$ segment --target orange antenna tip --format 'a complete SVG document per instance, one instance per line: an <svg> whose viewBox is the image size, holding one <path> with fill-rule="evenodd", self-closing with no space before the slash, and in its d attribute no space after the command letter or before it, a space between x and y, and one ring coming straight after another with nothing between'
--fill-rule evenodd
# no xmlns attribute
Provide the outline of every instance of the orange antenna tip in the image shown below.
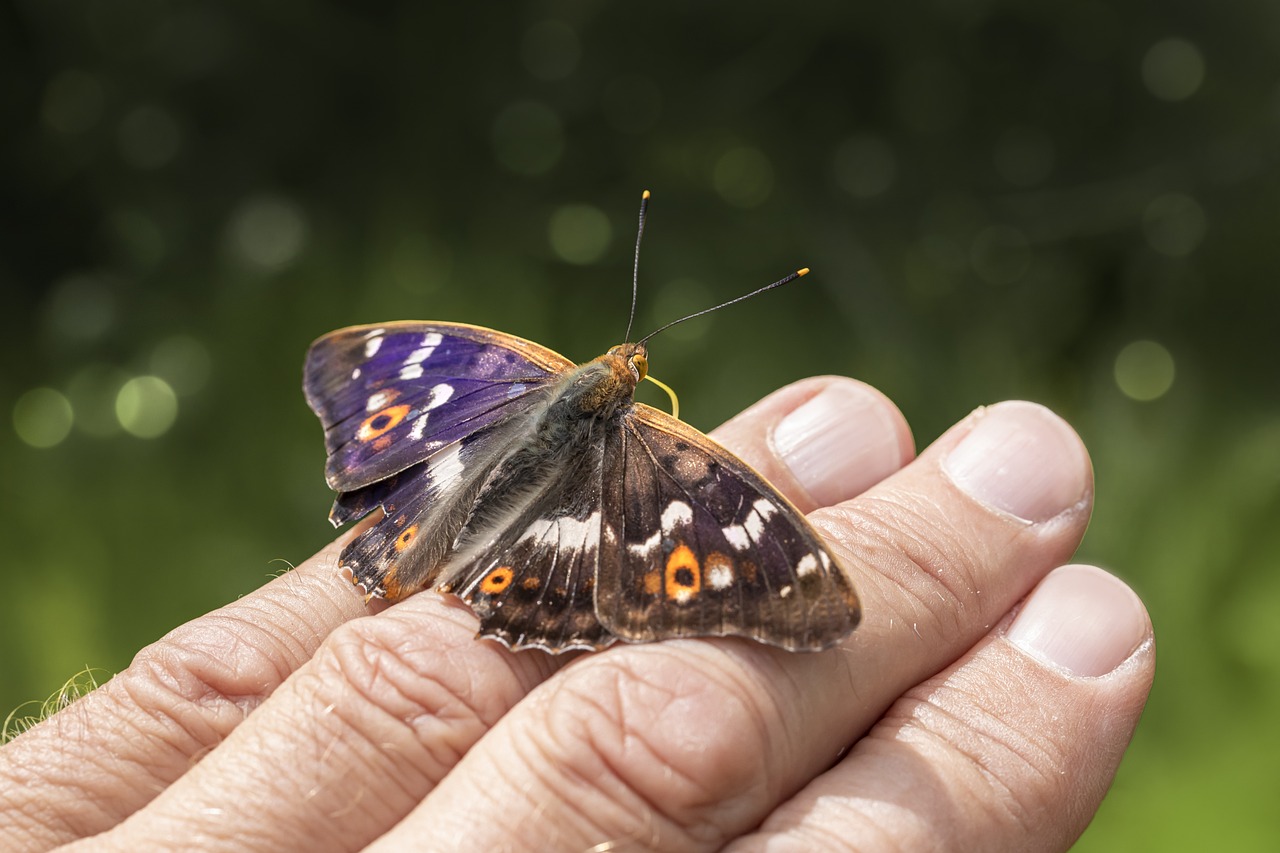
<svg viewBox="0 0 1280 853"><path fill-rule="evenodd" d="M811 271L808 267L800 269L796 272L797 277L802 277L806 275Z"/></svg>
<svg viewBox="0 0 1280 853"><path fill-rule="evenodd" d="M650 198L650 191L646 189L646 190L643 191L642 195L642 199L646 200Z"/></svg>

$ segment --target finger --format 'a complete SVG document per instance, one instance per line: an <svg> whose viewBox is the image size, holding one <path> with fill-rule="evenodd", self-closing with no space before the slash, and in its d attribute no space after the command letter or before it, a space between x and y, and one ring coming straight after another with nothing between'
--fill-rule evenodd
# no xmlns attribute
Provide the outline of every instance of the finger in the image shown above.
<svg viewBox="0 0 1280 853"><path fill-rule="evenodd" d="M914 458L914 443L907 421L888 398L867 384L843 377L817 377L796 382L769 396L714 431L711 435L749 462L805 512L851 499L895 472Z"/></svg>
<svg viewBox="0 0 1280 853"><path fill-rule="evenodd" d="M224 744L112 836L113 843L144 847L199 836L203 847L243 845L246 837L258 839L264 847L304 844L358 846L375 837L416 805L480 737L505 713L565 661L535 652L513 653L492 642L475 642L476 620L454 600L429 593L414 597L373 618L353 620L334 631L312 660ZM852 380L816 380L799 394L782 392L734 421L735 433L728 438L759 458L774 427L798 410L811 424L815 408L824 407L832 430L844 445L886 448L886 460L861 450L859 458L872 470L870 476L847 464L836 472L842 483L821 486L830 494L849 494L900 465L899 432L906 432L899 413L879 394Z"/></svg>
<svg viewBox="0 0 1280 853"><path fill-rule="evenodd" d="M1149 693L1154 671L1154 645L1150 622L1140 601L1121 581L1093 567L1069 566L1054 571L1036 589L1006 631L1003 625L965 659L907 693L845 758L776 811L756 833L731 846L730 850L933 850L943 838L948 849L977 850L1059 851L1067 849L1087 826L1108 789Z"/></svg>
<svg viewBox="0 0 1280 853"><path fill-rule="evenodd" d="M614 649L574 664L519 705L488 734L413 814L380 841L387 850L434 832L436 849L497 848L518 844L536 848L588 848L601 843L637 844L672 850L714 849L754 826L869 728L901 692L954 662L1079 542L1087 518L1091 487L1087 456L1072 430L1044 408L1024 403L991 407L960 424L913 463L854 500L814 514L852 574L863 600L865 623L841 652L801 656L746 642L696 641ZM488 816L481 826L470 818L478 812Z"/></svg>
<svg viewBox="0 0 1280 853"><path fill-rule="evenodd" d="M365 612L360 598L339 575L336 566L338 552L352 532L294 569L235 602L185 624L137 654L130 666L99 688L0 749L0 848L9 849L8 839L24 839L30 846L51 846L108 829L144 805L217 744L311 655L334 627Z"/></svg>

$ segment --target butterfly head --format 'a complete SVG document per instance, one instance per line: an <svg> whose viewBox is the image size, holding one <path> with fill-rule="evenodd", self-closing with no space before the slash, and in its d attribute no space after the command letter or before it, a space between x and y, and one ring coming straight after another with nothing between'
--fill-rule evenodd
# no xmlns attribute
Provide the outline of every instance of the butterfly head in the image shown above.
<svg viewBox="0 0 1280 853"><path fill-rule="evenodd" d="M634 385L645 379L648 372L647 343L641 342L622 344L611 348L604 358L618 360L621 364L634 379Z"/></svg>

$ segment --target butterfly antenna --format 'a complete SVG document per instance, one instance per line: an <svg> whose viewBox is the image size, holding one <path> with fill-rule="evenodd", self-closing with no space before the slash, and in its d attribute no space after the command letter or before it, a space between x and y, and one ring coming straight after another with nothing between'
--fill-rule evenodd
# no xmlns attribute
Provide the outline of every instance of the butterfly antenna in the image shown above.
<svg viewBox="0 0 1280 853"><path fill-rule="evenodd" d="M650 197L650 191L646 189L642 194L642 199L639 214L639 219L633 268L633 296L628 324L623 340L630 341L630 333L634 320L636 310L638 289L638 268L640 247L646 220L647 208Z"/></svg>
<svg viewBox="0 0 1280 853"><path fill-rule="evenodd" d="M772 289L779 287L806 275L810 272L809 268L803 268L781 279L749 293L730 300L713 307L701 310L673 321L644 336L638 343L643 344L656 335L680 323L726 307L753 297Z"/></svg>

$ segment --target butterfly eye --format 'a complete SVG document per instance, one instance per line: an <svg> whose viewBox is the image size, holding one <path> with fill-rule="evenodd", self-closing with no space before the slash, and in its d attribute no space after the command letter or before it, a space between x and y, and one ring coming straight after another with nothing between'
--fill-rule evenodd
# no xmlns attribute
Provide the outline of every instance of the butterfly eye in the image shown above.
<svg viewBox="0 0 1280 853"><path fill-rule="evenodd" d="M647 376L648 364L646 356L640 354L636 354L631 357L630 362L637 375L637 381L641 381Z"/></svg>

